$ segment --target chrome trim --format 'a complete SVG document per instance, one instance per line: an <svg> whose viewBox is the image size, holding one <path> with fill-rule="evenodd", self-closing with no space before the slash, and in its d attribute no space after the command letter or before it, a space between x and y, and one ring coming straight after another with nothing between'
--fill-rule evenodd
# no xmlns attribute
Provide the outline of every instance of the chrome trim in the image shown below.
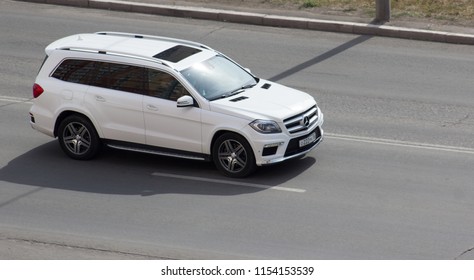
<svg viewBox="0 0 474 280"><path fill-rule="evenodd" d="M319 115L319 107L315 106L304 112L284 120L284 124L289 133L292 134L302 131L306 130L318 121Z"/></svg>

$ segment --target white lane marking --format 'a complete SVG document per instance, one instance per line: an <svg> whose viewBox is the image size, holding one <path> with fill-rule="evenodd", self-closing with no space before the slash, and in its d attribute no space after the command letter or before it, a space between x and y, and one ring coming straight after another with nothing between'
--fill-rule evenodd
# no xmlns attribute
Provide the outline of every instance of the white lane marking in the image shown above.
<svg viewBox="0 0 474 280"><path fill-rule="evenodd" d="M474 149L470 148L453 146L439 145L423 143L385 139L380 138L364 137L337 134L327 133L326 132L325 137L335 139L342 140L359 142L373 144L379 144L395 146L416 148L433 150L470 154L474 154Z"/></svg>
<svg viewBox="0 0 474 280"><path fill-rule="evenodd" d="M303 193L307 191L303 189L294 188L290 188L278 186L271 186L267 185L250 183L233 181L229 180L217 179L206 178L193 176L179 175L164 173L155 172L151 174L154 176L173 178L188 180L205 182L212 183L217 183L224 184L241 186L254 188L274 190L281 191L292 192Z"/></svg>
<svg viewBox="0 0 474 280"><path fill-rule="evenodd" d="M6 102L21 103L32 104L31 99L23 98L19 97L5 96L0 96L0 102Z"/></svg>

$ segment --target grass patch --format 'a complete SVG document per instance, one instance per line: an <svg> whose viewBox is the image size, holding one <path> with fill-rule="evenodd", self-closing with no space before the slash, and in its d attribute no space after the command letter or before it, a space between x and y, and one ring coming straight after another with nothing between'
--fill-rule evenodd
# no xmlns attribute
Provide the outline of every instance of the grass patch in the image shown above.
<svg viewBox="0 0 474 280"><path fill-rule="evenodd" d="M392 15L399 17L403 16L410 17L426 18L468 21L474 21L474 0L391 0ZM243 0L251 2L270 3L277 6L285 7L294 6L303 9L321 8L343 13L360 12L360 14L373 14L375 11L375 0Z"/></svg>
<svg viewBox="0 0 474 280"><path fill-rule="evenodd" d="M321 1L317 0L304 0L301 6L303 8L310 8L321 7L322 5Z"/></svg>

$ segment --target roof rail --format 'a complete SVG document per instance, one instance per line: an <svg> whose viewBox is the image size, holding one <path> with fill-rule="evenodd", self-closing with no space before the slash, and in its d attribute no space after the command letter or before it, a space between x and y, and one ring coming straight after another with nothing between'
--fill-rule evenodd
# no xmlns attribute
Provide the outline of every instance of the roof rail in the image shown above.
<svg viewBox="0 0 474 280"><path fill-rule="evenodd" d="M103 35L108 35L125 37L134 38L139 38L155 40L164 41L189 45L194 47L201 48L209 50L214 50L208 46L201 44L197 42L179 39L167 37L149 35L120 32L100 31L101 32L97 32L94 34Z"/></svg>
<svg viewBox="0 0 474 280"><path fill-rule="evenodd" d="M60 50L64 50L75 51L86 52L102 54L107 55L122 56L120 57L136 58L149 61L152 62L157 62L167 67L172 68L171 66L162 60L159 59L154 57L143 56L132 53L122 52L106 51L94 48L81 47L71 46L64 46L60 48L57 49Z"/></svg>

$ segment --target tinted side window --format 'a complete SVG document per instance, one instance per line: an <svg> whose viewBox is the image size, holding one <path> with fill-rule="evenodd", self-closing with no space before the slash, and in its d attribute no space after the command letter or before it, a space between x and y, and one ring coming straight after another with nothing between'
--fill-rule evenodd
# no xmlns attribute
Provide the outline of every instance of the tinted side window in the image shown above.
<svg viewBox="0 0 474 280"><path fill-rule="evenodd" d="M94 70L94 62L85 60L64 60L61 64L55 71L52 75L52 77L68 82L84 84L88 84L93 70Z"/></svg>
<svg viewBox="0 0 474 280"><path fill-rule="evenodd" d="M167 73L152 69L148 69L148 95L156 97L170 100L175 101L180 97L185 95L189 95L185 88L171 75Z"/></svg>
<svg viewBox="0 0 474 280"><path fill-rule="evenodd" d="M96 71L93 80L91 81L91 85L99 87L130 92L134 93L145 94L146 92L146 81L147 83L145 68L141 67L105 62L96 62Z"/></svg>

